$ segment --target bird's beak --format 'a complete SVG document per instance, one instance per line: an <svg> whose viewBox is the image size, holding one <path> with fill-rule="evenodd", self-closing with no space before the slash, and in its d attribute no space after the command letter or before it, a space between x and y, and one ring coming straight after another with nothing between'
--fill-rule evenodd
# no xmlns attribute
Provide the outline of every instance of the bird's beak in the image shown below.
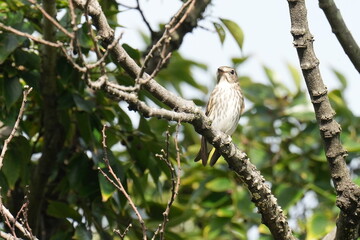
<svg viewBox="0 0 360 240"><path fill-rule="evenodd" d="M217 82L219 82L221 78L221 77L224 73L224 71L220 68L218 68L217 73Z"/></svg>

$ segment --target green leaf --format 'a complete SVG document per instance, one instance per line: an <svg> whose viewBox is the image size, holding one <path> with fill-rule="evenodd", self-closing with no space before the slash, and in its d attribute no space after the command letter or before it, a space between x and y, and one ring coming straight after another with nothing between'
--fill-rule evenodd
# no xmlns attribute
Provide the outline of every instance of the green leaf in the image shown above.
<svg viewBox="0 0 360 240"><path fill-rule="evenodd" d="M80 30L76 32L76 39L78 39L78 41L81 47L87 49L88 49L92 48L93 44L93 43L88 33L89 33L89 28L87 24L83 24Z"/></svg>
<svg viewBox="0 0 360 240"><path fill-rule="evenodd" d="M237 58L233 58L231 59L233 63L235 66L235 67L245 62L249 57L250 56L244 56L246 57Z"/></svg>
<svg viewBox="0 0 360 240"><path fill-rule="evenodd" d="M0 34L0 64L2 64L13 51L17 48L22 45L26 38L8 32L4 32ZM21 11L17 12L6 15L6 21L2 22L6 25L14 28L21 31L22 32L30 33L32 32L32 28L29 22L24 22L23 17Z"/></svg>
<svg viewBox="0 0 360 240"><path fill-rule="evenodd" d="M306 226L308 235L307 234L307 239L318 239L324 236L329 232L330 232L335 225L335 224L334 220L329 217L330 213L327 211L321 211L314 213L311 217L307 222Z"/></svg>
<svg viewBox="0 0 360 240"><path fill-rule="evenodd" d="M290 64L287 65L287 66L289 70L295 85L298 93L299 91L300 93L301 87L301 76L297 68Z"/></svg>
<svg viewBox="0 0 360 240"><path fill-rule="evenodd" d="M292 206L295 203L300 200L303 195L305 191L305 189L298 188L291 186L287 184L281 184L275 191L275 193L278 199L279 205L282 206L283 209L286 210Z"/></svg>
<svg viewBox="0 0 360 240"><path fill-rule="evenodd" d="M57 201L49 201L49 204L47 208L47 214L53 217L58 218L64 219L66 218L70 218L78 222L81 222L81 216L76 210L71 207L66 203Z"/></svg>
<svg viewBox="0 0 360 240"><path fill-rule="evenodd" d="M87 230L83 225L80 225L76 227L75 233L72 239L75 240L92 240L92 236L91 231Z"/></svg>
<svg viewBox="0 0 360 240"><path fill-rule="evenodd" d="M242 30L238 25L238 24L233 21L226 19L220 18L220 19L225 26L229 31L234 38L241 50L242 50L244 39L244 34Z"/></svg>
<svg viewBox="0 0 360 240"><path fill-rule="evenodd" d="M232 188L233 187L233 183L227 178L216 178L210 181L206 184L206 188L214 192L223 192Z"/></svg>
<svg viewBox="0 0 360 240"><path fill-rule="evenodd" d="M130 56L132 58L136 61L140 61L140 59L141 55L139 50L133 48L129 45L127 44L123 44L122 46L125 50Z"/></svg>
<svg viewBox="0 0 360 240"><path fill-rule="evenodd" d="M344 75L338 71L334 69L332 69L332 70L341 84L342 85L341 90L345 90L347 86L347 81Z"/></svg>
<svg viewBox="0 0 360 240"><path fill-rule="evenodd" d="M221 24L219 24L215 22L213 22L213 24L218 35L221 43L222 45L225 39L226 35L226 34L224 29Z"/></svg>
<svg viewBox="0 0 360 240"><path fill-rule="evenodd" d="M16 153L15 153L12 151L8 150L4 158L4 164L2 170L7 180L10 189L14 189L16 182L19 178L20 174L20 167L22 163L21 163L20 159L16 157Z"/></svg>
<svg viewBox="0 0 360 240"><path fill-rule="evenodd" d="M87 144L88 143L93 143L93 134L91 125L90 121L90 117L88 113L82 112L77 112L76 116L77 118L78 129L79 129L81 136Z"/></svg>
<svg viewBox="0 0 360 240"><path fill-rule="evenodd" d="M15 103L18 100L22 93L22 87L17 77L13 77L15 78L9 78L4 81L4 87L5 103L7 107L9 107Z"/></svg>
<svg viewBox="0 0 360 240"><path fill-rule="evenodd" d="M103 202L105 202L113 195L116 190L115 186L113 185L99 172L98 176L99 180L100 187L102 199Z"/></svg>
<svg viewBox="0 0 360 240"><path fill-rule="evenodd" d="M21 171L28 171L27 167L27 163L29 162L31 154L31 147L28 140L24 136L19 136L14 138L10 144L9 143L8 149L5 155L4 164L2 170L6 178L10 188L14 189L16 183L20 176Z"/></svg>
<svg viewBox="0 0 360 240"><path fill-rule="evenodd" d="M94 107L94 104L90 101L85 100L84 98L77 94L73 94L73 99L78 109L78 110L87 112L91 112L93 107Z"/></svg>

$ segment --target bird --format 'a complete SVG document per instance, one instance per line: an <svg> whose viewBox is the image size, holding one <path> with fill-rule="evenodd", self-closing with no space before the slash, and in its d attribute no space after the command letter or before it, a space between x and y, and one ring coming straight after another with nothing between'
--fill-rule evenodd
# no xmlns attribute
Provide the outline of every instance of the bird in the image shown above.
<svg viewBox="0 0 360 240"><path fill-rule="evenodd" d="M231 138L231 136L235 131L241 116L244 110L244 98L235 69L227 66L222 66L217 69L217 83L210 95L206 108L205 115L210 119L212 127L226 134ZM194 161L196 162L201 159L204 166L208 165L207 164L210 152L208 148L206 139L202 135L201 140L201 147ZM216 148L210 159L210 166L213 166L221 155L219 151Z"/></svg>

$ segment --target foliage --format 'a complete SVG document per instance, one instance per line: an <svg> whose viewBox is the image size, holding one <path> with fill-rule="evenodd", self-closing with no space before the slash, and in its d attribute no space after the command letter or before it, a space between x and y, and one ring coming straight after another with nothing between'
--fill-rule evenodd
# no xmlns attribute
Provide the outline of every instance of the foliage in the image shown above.
<svg viewBox="0 0 360 240"><path fill-rule="evenodd" d="M101 129L104 124L108 124L107 143L111 165L145 218L149 237L163 220L163 213L171 192L171 176L165 163L155 156L167 147L165 133L168 129L172 135L169 152L171 161L175 161L176 153L173 141L176 124L164 120L135 117L126 106L99 91L95 93L87 89L79 74L59 51L57 62L58 112L66 137L64 145L56 160L56 167L52 169L45 198L47 215L62 222L55 230L52 239L109 239L114 236L113 229L125 230L129 223L133 224L126 239L140 239L141 234L140 225L126 199L98 172L97 167L104 169ZM267 83L259 83L247 76L240 76L240 82L247 100L247 107L233 140L243 149L268 181L280 205L297 223L297 235L302 239L313 239L324 235L332 227L338 211L334 206L335 198L314 115L305 90L301 87L300 76L293 66L289 66L290 78L279 80L272 69L264 67ZM270 239L269 233L261 224L261 220L245 188L239 185L237 177L230 173L224 161L220 161L214 168L206 167L192 161L200 146L199 137L189 124L182 124L181 136L178 140L181 147L182 175L179 195L171 210L166 232L166 239L245 239L250 227L257 226L264 239ZM33 42L3 31L0 35L0 121L9 127L13 126L20 106L22 86L26 84L34 88L28 103L25 115L21 124L21 133L13 140L7 153L0 176L0 184L4 203L16 212L21 204L44 145L43 136L43 104L39 86L41 55L41 47ZM343 130L342 140L349 153L349 161L358 159L360 150L359 131L359 117L353 115L343 98L347 79L334 69L342 86L330 92L329 96ZM168 67L160 72L157 81L181 96L185 85L207 92L206 87L197 82L191 73L194 68L207 69L204 65L182 57L180 53L175 52ZM0 19L3 23L26 32L42 31L40 13L29 6L26 1L5 1L0 4ZM225 36L225 25L242 49L243 33L236 23L222 18L219 23L214 24L222 42ZM79 39L83 52L89 57L93 51L86 24L82 24ZM120 68L112 68L108 64L110 80L131 84L132 80ZM102 1L106 15L111 17L115 26L116 1ZM304 198L308 192L313 192L319 204L309 208ZM142 52L127 45L126 50L139 63ZM65 26L69 26L70 17L67 11L60 23ZM67 7L67 1L57 1L59 13ZM141 91L140 98L161 104ZM247 58L236 58L232 61L237 67ZM65 37L58 31L57 38L65 41ZM195 103L204 105L202 95ZM354 168L355 178L359 170ZM113 62L108 58L107 63Z"/></svg>

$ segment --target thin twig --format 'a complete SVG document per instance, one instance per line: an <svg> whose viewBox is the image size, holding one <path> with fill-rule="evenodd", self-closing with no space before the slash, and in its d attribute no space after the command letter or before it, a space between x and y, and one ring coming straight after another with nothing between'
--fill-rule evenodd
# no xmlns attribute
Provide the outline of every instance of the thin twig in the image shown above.
<svg viewBox="0 0 360 240"><path fill-rule="evenodd" d="M121 231L116 229L114 229L114 232L119 235L121 239L124 239L128 232L132 226L131 222L126 228L122 234Z"/></svg>
<svg viewBox="0 0 360 240"><path fill-rule="evenodd" d="M70 24L71 24L74 36L70 41L70 45L74 50L76 47L75 41L77 41L76 32L78 31L78 27L76 23L76 17L74 5L73 0L70 0L68 1L69 5L69 10L71 19Z"/></svg>
<svg viewBox="0 0 360 240"><path fill-rule="evenodd" d="M170 134L168 129L166 132L166 150L162 150L162 154L156 155L158 157L165 162L169 169L170 170L172 187L171 188L171 196L168 202L165 210L163 213L163 221L158 227L154 234L152 240L155 240L155 237L159 234L161 235L159 236L161 240L165 239L165 235L164 235L167 222L169 221L169 215L171 207L173 204L178 194L179 189L181 180L181 169L180 160L181 160L179 147L178 146L178 135L180 123L180 121L179 121L176 128L176 133L174 141L175 145L176 153L176 157L177 167L175 171L175 169L169 158Z"/></svg>
<svg viewBox="0 0 360 240"><path fill-rule="evenodd" d="M51 42L34 36L24 32L22 32L14 28L7 26L2 23L0 23L0 28L1 28L9 32L11 32L19 36L25 37L30 39L36 42L53 47L57 48L61 46L62 44L58 42L56 43Z"/></svg>
<svg viewBox="0 0 360 240"><path fill-rule="evenodd" d="M39 10L40 10L43 15L54 25L61 31L66 35L72 39L73 37L74 39L74 33L71 33L68 31L58 23L56 19L55 19L46 12L36 1L37 0L27 0L31 3Z"/></svg>
<svg viewBox="0 0 360 240"><path fill-rule="evenodd" d="M169 33L171 34L179 28L179 27L185 20L192 9L194 7L195 3L196 0L189 0L189 1L185 3L181 10L182 12L189 4L189 6L186 10L186 12L182 15L181 19L177 22L175 26L170 29ZM179 10L179 14L174 16L174 19L180 16L181 16L180 12ZM175 23L175 20L174 21Z"/></svg>
<svg viewBox="0 0 360 240"><path fill-rule="evenodd" d="M144 14L144 13L140 7L140 5L139 0L136 0L137 6L134 8L138 10L142 18L150 32L152 38L154 36L154 32L152 28L146 18Z"/></svg>
<svg viewBox="0 0 360 240"><path fill-rule="evenodd" d="M28 231L27 227L24 227L23 224L19 223L14 217L8 209L3 205L1 195L0 198L0 213L5 219L5 221L11 230L13 225L15 227L20 231L28 238L32 240L38 240L35 236L34 237L30 231ZM15 233L15 231L13 231L13 239L17 239ZM9 224L12 223L14 224ZM1 187L0 189L1 191Z"/></svg>
<svg viewBox="0 0 360 240"><path fill-rule="evenodd" d="M141 85L145 83L150 80L141 81L148 63L154 56L155 51L156 51L165 44L164 43L165 41L166 45L168 45L170 41L171 37L170 35L178 28L187 16L188 14L195 2L195 0L190 0L183 4L183 5L174 16L170 22L168 23L170 24L165 25L165 30L162 36L152 47L146 56L139 72L135 80L135 83L136 89L140 89ZM163 66L164 64L168 59L171 55L167 55L166 57L166 61L164 61L165 56L162 54L162 59L163 59L160 64L158 64L154 71L149 75L154 76L158 73L158 72L161 67L158 66ZM161 53L166 53L165 52L165 45ZM183 15L183 13L186 8L187 10ZM182 16L180 20L177 20L181 17L179 16ZM173 25L176 23L175 27Z"/></svg>
<svg viewBox="0 0 360 240"><path fill-rule="evenodd" d="M31 86L30 88L26 85L24 88L23 94L23 98L22 102L17 119L11 132L8 138L5 140L4 145L1 152L0 159L0 169L1 169L3 165L3 161L5 154L7 150L8 145L11 141L15 135L17 131L22 117L25 109L25 105L27 101L27 97L28 95L32 90Z"/></svg>
<svg viewBox="0 0 360 240"><path fill-rule="evenodd" d="M147 239L146 233L147 229L145 225L145 223L142 217L129 194L126 191L122 184L120 179L117 177L112 168L109 162L107 153L106 136L106 125L104 125L102 131L103 141L102 139L102 144L104 152L104 157L103 159L112 178L111 178L100 168L98 168L98 169L108 181L116 187L126 198L137 216L141 226L143 235L143 240Z"/></svg>

